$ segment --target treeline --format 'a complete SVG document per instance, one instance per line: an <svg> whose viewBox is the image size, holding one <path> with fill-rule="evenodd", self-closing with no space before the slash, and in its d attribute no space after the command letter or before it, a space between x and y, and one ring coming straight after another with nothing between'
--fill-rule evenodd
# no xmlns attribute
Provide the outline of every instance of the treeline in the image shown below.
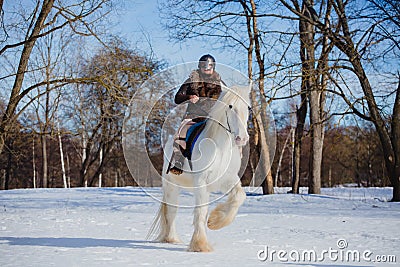
<svg viewBox="0 0 400 267"><path fill-rule="evenodd" d="M110 16L115 16L118 9L116 1L102 0L63 1L57 3L53 0L29 1L0 2L0 59L2 68L0 68L0 145L0 185L2 189L29 187L109 186L135 184L124 165L121 139L125 110L130 100L139 86L165 65L139 49L134 48L110 32Z"/></svg>
<svg viewBox="0 0 400 267"><path fill-rule="evenodd" d="M371 126L366 125L362 126L348 126L328 127L325 134L324 157L322 170L322 187L330 187L347 184L354 186L389 186L390 182L386 174L383 157L376 132ZM8 146L7 152L2 154L0 158L0 165L6 167L1 170L0 182L1 189L24 188L43 187L43 171L44 159L41 147L41 139L37 134L24 130L23 124L15 128L15 134ZM293 161L293 127L287 126L277 130L277 149L272 168L272 174L275 186L291 187L292 183ZM104 161L101 169L102 177L101 185L106 187L121 186L138 186L127 168L121 145L121 139L117 139L108 153L103 153ZM69 130L61 129L62 134L61 139L63 147L67 186L71 187L84 186L81 175L82 169L81 139L75 135L66 134ZM47 148L49 155L47 161L48 169L48 187L64 187L63 174L61 164L61 156L59 148L59 141L57 135L47 136ZM310 150L310 136L306 134L303 141L302 159L300 186L307 186L309 174ZM154 152L150 156L155 168L160 171L162 167L162 150L158 142L151 144ZM87 169L87 186L99 186L98 164ZM250 183L253 174L248 170L242 178L242 182L246 185ZM141 185L154 186L159 185L149 179L148 183Z"/></svg>
<svg viewBox="0 0 400 267"><path fill-rule="evenodd" d="M379 143L379 139L376 132L371 125L357 126L343 126L327 127L325 134L321 179L322 187L331 187L341 185L345 185L362 187L379 186L390 186L390 181L387 176L384 163L383 154ZM272 170L275 186L292 187L293 158L293 151L294 129L288 126L278 131L278 146ZM300 176L300 186L307 186L310 173L310 152L311 146L310 135L306 134L303 140L302 161Z"/></svg>
<svg viewBox="0 0 400 267"><path fill-rule="evenodd" d="M58 187L64 187L63 174L61 164L61 157L59 147L59 142L57 136L46 136L47 150L49 156L45 164L44 161L41 139L36 133L21 131L7 144L7 151L0 156L0 163L3 167L1 171L0 184L0 189L29 188L41 188L45 187L43 176L43 165L47 164L47 187L53 188ZM80 175L82 166L81 147L81 140L75 136L71 135L63 134L62 139L66 176L67 187L75 187L82 186L82 179ZM113 149L111 153L103 156L106 158L102 168L103 177L102 186L116 186L135 185L135 184L125 164L122 150ZM94 176L98 168L91 168L87 170L87 177L90 177L86 184L91 186L99 185L98 175Z"/></svg>
<svg viewBox="0 0 400 267"><path fill-rule="evenodd" d="M104 186L115 186L136 185L126 166L122 146L122 135L125 110L138 87L164 64L140 54L136 51L125 48L123 43L109 43L108 49L101 49L90 59L80 66L80 79L86 81L64 85L62 88L46 87L38 89L38 96L33 102L32 107L28 107L23 116L17 118L8 132L3 151L0 156L0 189L43 187ZM6 110L3 102L0 114L4 115Z"/></svg>

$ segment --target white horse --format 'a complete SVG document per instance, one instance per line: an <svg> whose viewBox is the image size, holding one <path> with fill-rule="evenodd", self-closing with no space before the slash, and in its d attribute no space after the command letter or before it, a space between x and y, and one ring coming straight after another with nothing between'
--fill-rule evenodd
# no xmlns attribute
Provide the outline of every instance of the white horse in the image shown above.
<svg viewBox="0 0 400 267"><path fill-rule="evenodd" d="M241 186L240 178L238 174L241 166L241 149L248 141L247 122L249 114L249 87L237 87L231 89L225 88L211 110L204 129L196 141L192 154L192 161L191 168L186 158L183 168L184 172L179 175L175 175L170 172L166 174L167 169L173 150L173 140L169 140L165 146L163 172L163 201L151 228L148 237L158 233L157 241L171 243L181 243L175 228L175 221L178 205L178 198L181 187L193 189L195 198L194 225L194 232L188 250L196 252L204 252L213 251L206 237L206 224L209 229L216 230L228 225L234 220L239 208L247 197ZM209 193L218 191L228 193L227 201L218 205L210 214L207 221L209 198Z"/></svg>

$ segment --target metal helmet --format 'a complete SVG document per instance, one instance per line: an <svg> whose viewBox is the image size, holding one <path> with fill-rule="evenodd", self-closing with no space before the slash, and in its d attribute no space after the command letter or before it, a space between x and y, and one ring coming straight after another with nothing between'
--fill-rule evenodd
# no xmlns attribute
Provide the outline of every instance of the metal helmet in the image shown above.
<svg viewBox="0 0 400 267"><path fill-rule="evenodd" d="M207 55L203 55L199 60L198 68L201 69L208 70L212 69L215 70L215 68L216 62L214 57L209 54L205 54Z"/></svg>

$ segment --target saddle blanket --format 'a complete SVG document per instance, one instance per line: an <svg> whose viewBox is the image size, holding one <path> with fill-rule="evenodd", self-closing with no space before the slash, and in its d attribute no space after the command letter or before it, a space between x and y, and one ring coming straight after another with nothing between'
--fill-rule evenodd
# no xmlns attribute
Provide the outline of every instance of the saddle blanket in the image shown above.
<svg viewBox="0 0 400 267"><path fill-rule="evenodd" d="M181 152L186 158L191 159L191 155L196 141L198 137L204 128L206 123L206 118L197 118L195 119L187 119L183 120L174 138L177 145L178 145Z"/></svg>

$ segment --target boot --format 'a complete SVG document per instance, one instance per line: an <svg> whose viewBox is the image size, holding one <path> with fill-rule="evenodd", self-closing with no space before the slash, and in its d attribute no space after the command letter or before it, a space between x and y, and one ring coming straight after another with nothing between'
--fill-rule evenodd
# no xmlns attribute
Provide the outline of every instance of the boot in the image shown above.
<svg viewBox="0 0 400 267"><path fill-rule="evenodd" d="M184 157L183 155L179 153L178 155L175 155L174 167L173 167L169 170L172 174L177 175L179 175L183 173Z"/></svg>

